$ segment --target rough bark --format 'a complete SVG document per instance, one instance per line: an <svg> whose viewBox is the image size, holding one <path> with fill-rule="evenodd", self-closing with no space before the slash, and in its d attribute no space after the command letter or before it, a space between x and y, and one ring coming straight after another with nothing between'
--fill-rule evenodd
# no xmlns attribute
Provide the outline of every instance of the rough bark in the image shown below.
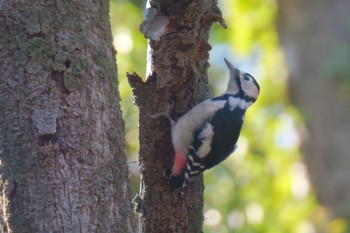
<svg viewBox="0 0 350 233"><path fill-rule="evenodd" d="M298 0L289 1L285 0L279 0L279 29L283 46L287 55L287 61L290 67L290 93L292 101L301 111L305 118L308 131L308 136L304 138L303 152L305 161L309 169L310 175L320 201L331 209L336 216L341 216L350 219L350 189L349 182L350 172L349 168L350 162L349 150L350 124L349 118L350 112L348 94L342 93L341 89L349 85L349 71L348 67L349 59L350 20L349 22L350 2L346 0L329 1L325 0L312 0L308 1Z"/></svg>
<svg viewBox="0 0 350 233"><path fill-rule="evenodd" d="M173 1L155 0L150 2L150 6L161 15L159 22L165 24L164 30L158 41L150 39L150 59L151 73L144 82L137 74L128 75L140 113L140 152L141 186L140 194L136 201L139 214L139 222L140 232L168 232L195 233L202 232L203 210L203 185L202 176L188 183L182 194L171 189L169 183L169 177L172 164L173 149L171 143L170 124L166 118L154 119L148 115L163 112L169 104L175 103L169 114L176 119L185 113L188 109L209 96L207 79L208 53L211 47L208 43L208 35L211 24L217 20L223 23L220 12L217 8L215 0L190 0ZM146 20L152 21L149 14Z"/></svg>
<svg viewBox="0 0 350 233"><path fill-rule="evenodd" d="M117 87L117 74L115 66L115 53L112 49L108 0L90 1L55 1L19 0L19 1L0 1L0 141L1 177L0 184L1 222L2 232L73 232L135 232L135 227L130 199L130 192L127 178L128 173L124 152L124 127L121 117Z"/></svg>

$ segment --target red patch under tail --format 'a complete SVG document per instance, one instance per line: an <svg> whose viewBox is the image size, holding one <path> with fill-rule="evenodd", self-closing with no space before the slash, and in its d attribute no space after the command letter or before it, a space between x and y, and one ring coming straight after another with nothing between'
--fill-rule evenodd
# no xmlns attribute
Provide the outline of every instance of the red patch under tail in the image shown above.
<svg viewBox="0 0 350 233"><path fill-rule="evenodd" d="M172 170L172 176L178 176L182 174L186 169L187 160L187 156L186 156L180 152L176 150L175 149L174 164Z"/></svg>

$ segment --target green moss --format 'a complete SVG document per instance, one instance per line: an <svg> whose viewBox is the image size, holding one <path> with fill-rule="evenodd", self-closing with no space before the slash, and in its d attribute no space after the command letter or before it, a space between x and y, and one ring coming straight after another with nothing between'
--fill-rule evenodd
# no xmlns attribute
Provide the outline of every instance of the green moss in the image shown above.
<svg viewBox="0 0 350 233"><path fill-rule="evenodd" d="M54 59L53 70L60 72L64 72L67 68L65 64L66 61L68 60L71 61L68 59L67 59L67 55L65 54L63 54L59 52L59 53L55 55Z"/></svg>
<svg viewBox="0 0 350 233"><path fill-rule="evenodd" d="M114 84L117 84L118 82L116 71L115 62L114 60L110 59L101 51L97 51L92 54L93 58L95 58L94 61L96 65L97 68L98 66L97 75L101 78L107 78L108 80L109 81Z"/></svg>
<svg viewBox="0 0 350 233"><path fill-rule="evenodd" d="M63 64L64 68L64 84L66 88L70 91L76 90L77 91L81 90L83 86L83 77L86 73L91 67L91 65L88 59L84 59L78 60L74 57L62 55L61 56L57 56L56 63L61 65L56 66L61 69Z"/></svg>
<svg viewBox="0 0 350 233"><path fill-rule="evenodd" d="M45 69L47 69L53 65L53 58L54 56L57 52L57 45L52 42L51 41L44 38L35 37L31 39L25 39L19 42L19 46L24 54L26 56L30 57L32 61L34 61L40 64Z"/></svg>
<svg viewBox="0 0 350 233"><path fill-rule="evenodd" d="M64 74L64 84L66 88L70 91L77 91L81 90L82 86L83 86L81 78L81 74L73 71L66 71Z"/></svg>
<svg viewBox="0 0 350 233"><path fill-rule="evenodd" d="M89 70L91 67L91 65L88 59L85 59L81 60L81 66L82 70Z"/></svg>

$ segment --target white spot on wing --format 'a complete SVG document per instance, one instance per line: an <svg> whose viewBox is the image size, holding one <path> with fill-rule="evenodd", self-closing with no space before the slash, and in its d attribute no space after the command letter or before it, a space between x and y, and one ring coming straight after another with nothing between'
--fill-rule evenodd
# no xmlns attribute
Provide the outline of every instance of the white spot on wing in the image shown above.
<svg viewBox="0 0 350 233"><path fill-rule="evenodd" d="M212 139L214 134L213 127L210 123L206 123L206 124L203 129L200 133L198 137L202 141L202 145L198 148L197 153L198 157L203 158L209 153L211 149L211 145Z"/></svg>

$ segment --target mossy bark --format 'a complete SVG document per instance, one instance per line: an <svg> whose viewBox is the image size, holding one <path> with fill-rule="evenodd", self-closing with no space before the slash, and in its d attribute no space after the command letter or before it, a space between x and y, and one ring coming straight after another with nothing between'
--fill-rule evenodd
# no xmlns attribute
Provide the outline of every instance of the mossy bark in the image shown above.
<svg viewBox="0 0 350 233"><path fill-rule="evenodd" d="M130 200L130 191L127 178L128 172L124 151L124 126L122 121L117 88L117 75L115 63L115 53L112 48L109 20L109 2L105 0L93 1L49 1L19 0L19 1L2 1L0 15L0 154L1 164L0 195L1 211L0 215L2 232L120 232L135 232L135 223Z"/></svg>
<svg viewBox="0 0 350 233"><path fill-rule="evenodd" d="M222 20L220 12L216 6L217 2L213 0L175 1L154 0L149 2L153 11L162 16L153 22L156 26L165 22L162 34L158 40L150 40L150 73L145 82L136 74L128 75L135 97L136 103L140 111L140 153L141 187L140 195L136 199L139 221L140 232L146 233L151 232L155 233L168 232L195 233L202 232L203 212L203 180L201 176L188 183L182 194L171 189L169 182L173 153L170 124L166 118L153 118L149 115L162 112L171 104L175 103L169 114L176 120L193 106L210 96L207 80L207 74L209 51L211 47L208 43L208 36L211 24L217 20ZM148 16L146 22L152 25L152 19Z"/></svg>

